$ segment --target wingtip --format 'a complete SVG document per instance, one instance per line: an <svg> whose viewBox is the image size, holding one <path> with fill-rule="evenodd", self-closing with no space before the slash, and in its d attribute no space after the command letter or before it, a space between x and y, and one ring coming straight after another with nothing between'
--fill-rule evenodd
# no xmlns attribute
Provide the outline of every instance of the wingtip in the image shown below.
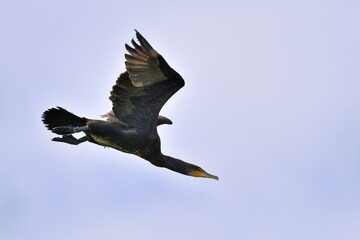
<svg viewBox="0 0 360 240"><path fill-rule="evenodd" d="M136 33L136 37L140 44L142 48L144 48L148 51L153 51L152 54L153 57L156 57L157 55L156 51L153 48L145 38L135 29L134 29Z"/></svg>
<svg viewBox="0 0 360 240"><path fill-rule="evenodd" d="M135 29L134 29L136 34L136 38L141 42L143 38L144 40L144 37Z"/></svg>
<svg viewBox="0 0 360 240"><path fill-rule="evenodd" d="M142 38L144 37L141 35L137 29L134 29L137 39Z"/></svg>
<svg viewBox="0 0 360 240"><path fill-rule="evenodd" d="M135 31L135 35L137 40L140 41L139 39L140 39L144 38L142 36L137 29L134 28L133 30ZM134 38L131 39L134 41Z"/></svg>
<svg viewBox="0 0 360 240"><path fill-rule="evenodd" d="M141 33L135 29L133 30L135 31L137 40L141 43L144 42L148 44L147 40L141 35L143 34L139 34Z"/></svg>

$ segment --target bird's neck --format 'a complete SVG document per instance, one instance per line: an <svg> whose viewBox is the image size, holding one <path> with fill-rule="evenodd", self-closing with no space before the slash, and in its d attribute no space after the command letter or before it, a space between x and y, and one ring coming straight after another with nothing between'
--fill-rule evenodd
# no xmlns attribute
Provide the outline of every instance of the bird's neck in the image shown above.
<svg viewBox="0 0 360 240"><path fill-rule="evenodd" d="M155 165L159 167L164 167L176 172L187 175L187 171L189 163L187 163L179 159L178 159L168 156L161 154L159 154L159 155L153 158L150 162Z"/></svg>

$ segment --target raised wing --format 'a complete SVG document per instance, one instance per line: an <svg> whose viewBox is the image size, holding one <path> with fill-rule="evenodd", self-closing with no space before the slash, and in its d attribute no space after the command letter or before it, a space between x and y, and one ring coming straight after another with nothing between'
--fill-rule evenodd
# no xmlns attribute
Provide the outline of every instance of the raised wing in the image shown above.
<svg viewBox="0 0 360 240"><path fill-rule="evenodd" d="M113 102L113 111L117 119L131 127L136 128L142 128L148 130L153 130L157 127L158 116L162 107L171 96L184 86L184 81L181 76L168 65L163 57L155 51L142 35L136 31L136 35L140 45L133 40L132 41L133 48L126 44L124 45L129 53L124 55L126 59L125 63L127 71L121 74L111 92L110 100Z"/></svg>

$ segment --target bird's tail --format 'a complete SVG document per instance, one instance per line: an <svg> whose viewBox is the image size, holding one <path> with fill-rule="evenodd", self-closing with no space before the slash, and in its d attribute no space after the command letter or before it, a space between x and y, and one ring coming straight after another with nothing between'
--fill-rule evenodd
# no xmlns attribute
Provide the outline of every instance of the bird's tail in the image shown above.
<svg viewBox="0 0 360 240"><path fill-rule="evenodd" d="M86 126L87 119L83 117L79 117L72 113L60 107L56 107L58 108L52 108L45 111L42 115L42 120L48 130L50 130L58 134L69 134L67 133L62 133L58 131L61 130L65 127L68 128L82 127Z"/></svg>

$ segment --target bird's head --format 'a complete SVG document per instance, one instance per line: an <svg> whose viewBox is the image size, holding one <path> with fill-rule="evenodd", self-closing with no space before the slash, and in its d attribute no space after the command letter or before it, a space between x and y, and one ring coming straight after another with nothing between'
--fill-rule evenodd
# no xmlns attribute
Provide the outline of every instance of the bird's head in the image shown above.
<svg viewBox="0 0 360 240"><path fill-rule="evenodd" d="M198 177L209 178L217 180L219 180L218 176L213 175L209 173L208 173L200 167L199 167L195 165L194 165L190 167L189 166L188 174L189 176Z"/></svg>
<svg viewBox="0 0 360 240"><path fill-rule="evenodd" d="M155 162L150 159L151 160L149 161L158 166L165 167L173 171L186 175L196 177L208 178L218 180L218 176L213 175L209 173L208 173L200 167L190 163L185 162L179 159L164 155L160 154L160 161Z"/></svg>

